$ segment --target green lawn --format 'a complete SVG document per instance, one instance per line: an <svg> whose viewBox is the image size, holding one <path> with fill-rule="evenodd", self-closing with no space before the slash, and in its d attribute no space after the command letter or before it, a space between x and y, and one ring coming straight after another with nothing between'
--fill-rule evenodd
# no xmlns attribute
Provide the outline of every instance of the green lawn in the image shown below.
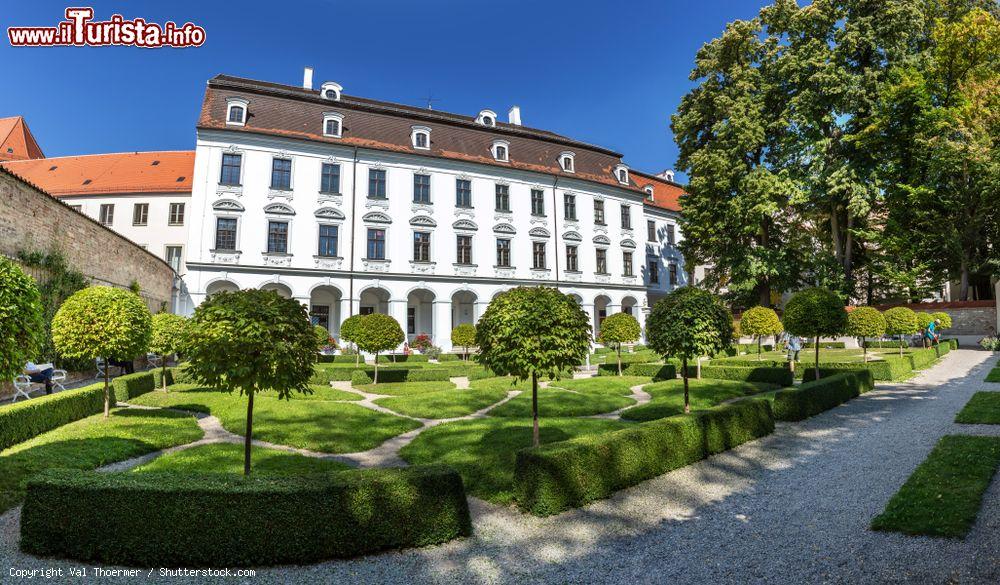
<svg viewBox="0 0 1000 585"><path fill-rule="evenodd" d="M362 396L356 393L342 390L336 389L328 385L322 385L314 384L309 386L313 393L308 394L293 392L291 396L291 400L312 400L335 401L355 401L362 400ZM277 397L277 392L273 391L259 393L260 396Z"/></svg>
<svg viewBox="0 0 1000 585"><path fill-rule="evenodd" d="M944 436L927 458L914 472L888 503L884 512L874 519L871 526L875 530L893 531L921 535L949 537L963 537L973 525L979 510L983 494L989 485L1000 461L1000 437Z"/></svg>
<svg viewBox="0 0 1000 585"><path fill-rule="evenodd" d="M452 418L471 414L498 402L506 397L507 391L503 389L489 388L470 389L460 390L455 389L378 399L374 403L398 413L419 418L436 419Z"/></svg>
<svg viewBox="0 0 1000 585"><path fill-rule="evenodd" d="M824 349L820 348L819 359L821 363L828 362L843 363L862 362L864 358L863 349ZM724 365L726 361L747 362L756 361L758 357L756 353L743 355L712 359L711 364ZM885 355L899 356L899 349L883 348L869 348L868 353L869 361L879 360ZM770 352L763 352L760 356L763 361L778 361L783 363L787 361L787 352L781 351L772 351ZM799 355L799 363L809 364L815 360L814 349L802 349ZM909 353L911 349L904 349L904 354Z"/></svg>
<svg viewBox="0 0 1000 585"><path fill-rule="evenodd" d="M469 381L470 388L475 389L495 389L510 390L514 389L521 390L532 388L530 380L526 380L515 383L513 377L493 377Z"/></svg>
<svg viewBox="0 0 1000 585"><path fill-rule="evenodd" d="M448 423L430 429L422 433L410 444L402 448L401 456L411 464L443 463L452 466L462 475L467 491L471 494L498 504L511 504L513 496L513 476L516 451L531 446L531 421L523 419L488 418ZM566 440L573 437L617 430L630 425L624 422L596 419L544 419L540 420L541 442L546 443Z"/></svg>
<svg viewBox="0 0 1000 585"><path fill-rule="evenodd" d="M243 474L244 447L240 444L216 443L198 446L164 455L132 471L137 472L227 473L232 474ZM313 473L319 473L352 469L349 465L338 461L305 456L281 450L253 447L251 454L253 475L299 475Z"/></svg>
<svg viewBox="0 0 1000 585"><path fill-rule="evenodd" d="M559 387L538 388L538 406L539 416L545 418L586 416L610 412L634 404L635 400L628 397L602 392L572 392ZM518 396L491 411L489 416L504 417L531 418L531 402L532 398L530 389L526 389Z"/></svg>
<svg viewBox="0 0 1000 585"><path fill-rule="evenodd" d="M368 450L390 438L419 427L420 422L379 412L346 402L295 399L288 401L262 395L255 398L254 421L254 439L328 453L341 453ZM213 390L186 385L174 385L169 392L149 392L132 401L136 404L176 408L209 413L219 418L224 428L241 436L245 432L246 398Z"/></svg>
<svg viewBox="0 0 1000 585"><path fill-rule="evenodd" d="M647 421L683 413L684 404L683 389L683 380L677 379L648 384L642 389L651 395L652 399L649 403L624 411L622 417L630 420ZM727 400L741 397L772 389L770 385L725 380L703 379L689 379L690 406L692 410L704 410L717 405Z"/></svg>
<svg viewBox="0 0 1000 585"><path fill-rule="evenodd" d="M955 421L956 423L973 424L1000 424L1000 392L987 392L977 392L957 415Z"/></svg>
<svg viewBox="0 0 1000 585"><path fill-rule="evenodd" d="M456 388L453 382L447 381L422 381L420 382L402 382L371 384L356 386L356 389L369 393L396 396L406 396L431 392L437 392Z"/></svg>
<svg viewBox="0 0 1000 585"><path fill-rule="evenodd" d="M651 383L652 379L648 377L630 376L598 376L598 377L553 381L550 385L583 393L597 392L625 396L631 395L631 387Z"/></svg>
<svg viewBox="0 0 1000 585"><path fill-rule="evenodd" d="M178 412L129 409L113 409L108 420L104 420L102 414L82 419L45 433L0 453L0 513L21 502L23 497L25 481L39 472L51 468L93 469L107 464L124 460L158 450L198 440L204 436L194 417Z"/></svg>
<svg viewBox="0 0 1000 585"><path fill-rule="evenodd" d="M986 382L996 383L1000 383L1000 367L994 367L988 374L985 379Z"/></svg>

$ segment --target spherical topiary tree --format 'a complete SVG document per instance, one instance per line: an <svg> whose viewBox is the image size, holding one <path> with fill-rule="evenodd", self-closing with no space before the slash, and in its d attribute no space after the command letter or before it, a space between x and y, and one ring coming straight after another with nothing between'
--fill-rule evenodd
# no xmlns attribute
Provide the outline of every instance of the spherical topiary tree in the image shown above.
<svg viewBox="0 0 1000 585"><path fill-rule="evenodd" d="M646 324L647 345L659 354L676 356L681 359L684 390L685 413L690 413L688 359L713 355L729 346L731 342L733 327L732 314L718 297L702 289L687 286L675 290L658 301L652 309Z"/></svg>
<svg viewBox="0 0 1000 585"><path fill-rule="evenodd" d="M792 296L785 307L783 322L785 328L789 333L814 340L815 354L814 366L816 379L819 379L819 337L839 335L845 331L847 323L847 315L843 300L831 290L819 287L814 287L799 292Z"/></svg>
<svg viewBox="0 0 1000 585"><path fill-rule="evenodd" d="M358 346L360 350L375 354L375 369L373 383L378 384L378 356L380 352L391 350L403 343L405 336L398 322L390 316L378 313L372 313L361 318L354 334L354 341Z"/></svg>
<svg viewBox="0 0 1000 585"><path fill-rule="evenodd" d="M745 334L756 338L758 347L758 360L761 360L761 341L764 336L771 335L778 336L783 330L783 326L776 312L769 307L755 306L744 312L740 321L741 332Z"/></svg>
<svg viewBox="0 0 1000 585"><path fill-rule="evenodd" d="M468 347L475 344L477 327L469 322L464 324L460 324L453 329L451 333L451 341L453 345L463 347L463 359L467 361L469 352Z"/></svg>
<svg viewBox="0 0 1000 585"><path fill-rule="evenodd" d="M92 286L74 293L62 305L52 320L52 339L57 350L63 357L93 360L99 358L105 360L104 399L104 417L108 418L110 407L109 374L108 359L130 359L147 351L151 336L151 314L139 296L128 290L103 286Z"/></svg>
<svg viewBox="0 0 1000 585"><path fill-rule="evenodd" d="M313 326L314 332L315 333L320 351L330 347L335 347L336 343L330 334L328 329L324 326L318 324Z"/></svg>
<svg viewBox="0 0 1000 585"><path fill-rule="evenodd" d="M161 382L163 390L167 390L167 378L166 373L168 356L175 354L179 351L185 335L187 324L187 319L179 315L168 313L159 313L152 316L152 329L149 350L161 357Z"/></svg>
<svg viewBox="0 0 1000 585"><path fill-rule="evenodd" d="M280 399L290 399L292 392L311 393L308 385L317 358L318 340L305 308L299 301L284 298L273 291L249 289L214 294L197 307L191 319L182 349L189 361L187 370L196 380L213 388L228 392L238 391L248 399L244 443L244 475L250 475L254 396L258 392L274 390Z"/></svg>
<svg viewBox="0 0 1000 585"><path fill-rule="evenodd" d="M42 341L44 333L44 324L40 293L33 279L24 273L19 266L6 258L0 255L0 379L9 380L21 374L27 361L32 360Z"/></svg>
<svg viewBox="0 0 1000 585"><path fill-rule="evenodd" d="M510 375L519 380L532 379L533 447L540 444L538 413L538 376L546 376L551 379L568 368L573 368L584 360L589 351L591 334L590 319L573 298L554 288L542 287L519 287L501 293L494 298L477 324L476 343L480 350L478 361L498 375Z"/></svg>
<svg viewBox="0 0 1000 585"><path fill-rule="evenodd" d="M919 330L916 314L911 309L904 307L895 307L889 309L883 313L886 320L886 335L899 335L899 355L903 356L903 335L911 335Z"/></svg>
<svg viewBox="0 0 1000 585"><path fill-rule="evenodd" d="M929 312L915 312L915 316L917 321L917 325L918 329L921 333L921 342L926 348L927 344L927 339L926 332L931 324L934 320L934 318Z"/></svg>
<svg viewBox="0 0 1000 585"><path fill-rule="evenodd" d="M948 313L941 311L939 312L935 312L931 314L934 319L940 321L939 325L938 325L940 329L950 329L953 325L952 319Z"/></svg>
<svg viewBox="0 0 1000 585"><path fill-rule="evenodd" d="M867 349L866 338L880 337L885 334L886 326L886 320L882 313L873 307L865 306L861 306L855 308L848 313L847 324L847 333L855 337L860 337L862 342L864 361L867 362Z"/></svg>
<svg viewBox="0 0 1000 585"><path fill-rule="evenodd" d="M356 337L363 315L352 315L342 322L340 332L341 341L348 341L355 344L357 348ZM360 361L360 351L356 351L356 365L359 365Z"/></svg>
<svg viewBox="0 0 1000 585"><path fill-rule="evenodd" d="M598 339L602 344L615 348L617 355L618 376L622 376L621 351L622 344L638 341L641 334L641 329L637 320L629 313L619 312L606 317L602 322Z"/></svg>

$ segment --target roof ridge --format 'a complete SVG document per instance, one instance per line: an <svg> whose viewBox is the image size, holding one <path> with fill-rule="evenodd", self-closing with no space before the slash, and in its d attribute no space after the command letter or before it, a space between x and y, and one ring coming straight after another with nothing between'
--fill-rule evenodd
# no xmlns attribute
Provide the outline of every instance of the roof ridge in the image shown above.
<svg viewBox="0 0 1000 585"><path fill-rule="evenodd" d="M185 153L195 154L195 150L167 150L165 151L136 151L126 152L98 153L71 155L66 155L50 157L45 157L44 160L53 161L70 158L98 157L132 155L149 154L168 154L172 153L181 154L187 154ZM42 159L24 159L26 160L4 161L4 164L13 164L34 162Z"/></svg>

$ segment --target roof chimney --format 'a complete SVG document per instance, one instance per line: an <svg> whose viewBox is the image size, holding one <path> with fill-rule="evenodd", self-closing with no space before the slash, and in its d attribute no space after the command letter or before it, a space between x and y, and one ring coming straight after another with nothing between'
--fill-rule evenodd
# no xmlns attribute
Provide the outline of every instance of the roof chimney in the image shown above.
<svg viewBox="0 0 1000 585"><path fill-rule="evenodd" d="M313 67L305 67L303 77L303 88L308 90L312 90L313 86Z"/></svg>
<svg viewBox="0 0 1000 585"><path fill-rule="evenodd" d="M515 105L510 108L508 115L508 120L511 125L521 126L521 114L519 106Z"/></svg>

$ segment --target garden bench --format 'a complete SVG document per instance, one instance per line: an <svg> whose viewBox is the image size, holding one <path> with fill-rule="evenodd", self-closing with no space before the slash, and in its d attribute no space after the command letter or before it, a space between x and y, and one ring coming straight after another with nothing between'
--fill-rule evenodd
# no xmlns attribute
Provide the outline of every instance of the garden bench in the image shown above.
<svg viewBox="0 0 1000 585"><path fill-rule="evenodd" d="M13 382L15 393L11 402L15 402L21 397L28 399L32 398L29 393L33 384L45 385L41 382L32 382L28 375L23 374L16 377ZM66 390L63 384L67 379L68 374L65 370L59 369L54 369L51 380L52 386L62 391Z"/></svg>

